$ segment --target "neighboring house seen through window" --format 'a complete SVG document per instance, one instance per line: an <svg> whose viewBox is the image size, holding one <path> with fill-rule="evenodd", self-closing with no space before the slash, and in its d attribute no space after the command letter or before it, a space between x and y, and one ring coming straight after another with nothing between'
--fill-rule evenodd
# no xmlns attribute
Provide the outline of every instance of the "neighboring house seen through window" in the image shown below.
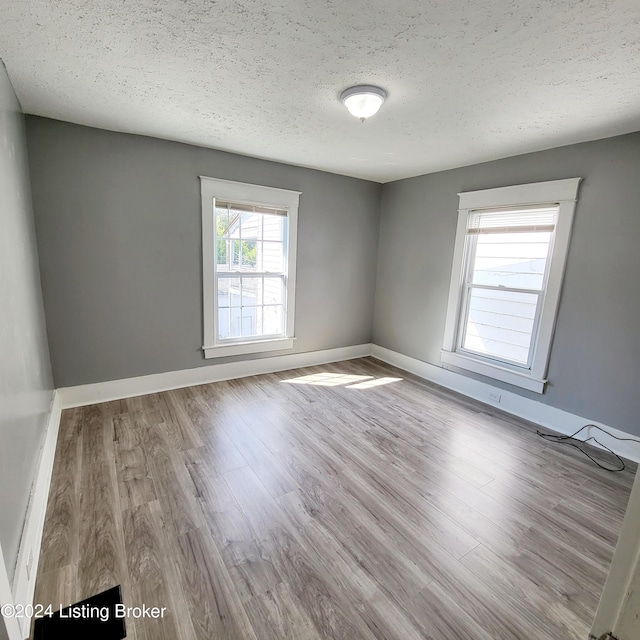
<svg viewBox="0 0 640 640"><path fill-rule="evenodd" d="M203 223L204 349L206 357L215 357L272 350L289 349L293 347L294 327L295 260L298 192L201 177Z"/></svg>
<svg viewBox="0 0 640 640"><path fill-rule="evenodd" d="M544 385L571 228L579 178L472 192L461 193L457 235L442 360L448 364L542 393Z"/></svg>

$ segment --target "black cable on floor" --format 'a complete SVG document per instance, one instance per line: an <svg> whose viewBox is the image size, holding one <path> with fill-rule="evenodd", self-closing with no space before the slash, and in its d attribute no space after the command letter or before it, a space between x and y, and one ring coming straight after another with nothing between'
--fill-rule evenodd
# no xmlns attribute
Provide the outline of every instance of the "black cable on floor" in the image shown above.
<svg viewBox="0 0 640 640"><path fill-rule="evenodd" d="M586 440L581 440L576 437L579 433L588 428L594 428L599 430L606 434L610 437L620 441L631 441L640 444L640 440L633 438L622 438L614 435L597 425L591 424L587 424L582 427L571 435L566 435L546 434L536 430L537 435L548 441L571 446L579 450L599 467L610 472L622 472L626 467L624 460L607 446L603 444L594 437L590 435ZM602 464L576 443L587 443L592 441L613 455L620 462L620 468L611 468Z"/></svg>

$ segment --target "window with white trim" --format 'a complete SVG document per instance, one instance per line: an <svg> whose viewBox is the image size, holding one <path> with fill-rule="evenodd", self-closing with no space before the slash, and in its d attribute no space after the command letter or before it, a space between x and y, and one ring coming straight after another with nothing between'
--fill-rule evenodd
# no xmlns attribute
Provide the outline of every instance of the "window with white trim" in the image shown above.
<svg viewBox="0 0 640 640"><path fill-rule="evenodd" d="M543 393L575 206L580 178L461 193L457 231L442 359L443 363L478 373L537 392Z"/></svg>
<svg viewBox="0 0 640 640"><path fill-rule="evenodd" d="M207 358L293 348L294 332L296 235L299 192L209 178L201 176L203 251L204 352Z"/></svg>

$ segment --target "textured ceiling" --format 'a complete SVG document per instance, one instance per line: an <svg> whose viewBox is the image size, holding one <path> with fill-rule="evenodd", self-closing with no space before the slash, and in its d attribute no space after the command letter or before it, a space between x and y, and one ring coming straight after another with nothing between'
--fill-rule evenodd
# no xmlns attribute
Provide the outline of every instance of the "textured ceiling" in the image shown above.
<svg viewBox="0 0 640 640"><path fill-rule="evenodd" d="M0 15L0 52L25 112L107 129L149 135L366 178L382 182L525 152L640 130L640 0L88 0L5 0ZM390 94L378 115L362 124L347 113L336 97L345 87L359 83L379 84Z"/></svg>

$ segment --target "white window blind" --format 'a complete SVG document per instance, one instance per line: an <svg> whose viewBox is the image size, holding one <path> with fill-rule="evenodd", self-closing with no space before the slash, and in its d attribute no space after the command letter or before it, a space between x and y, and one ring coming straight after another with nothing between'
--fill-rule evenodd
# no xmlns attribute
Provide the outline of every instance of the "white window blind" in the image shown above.
<svg viewBox="0 0 640 640"><path fill-rule="evenodd" d="M249 204L228 202L218 199L215 202L216 209L225 209L238 212L242 211L245 212L252 212L260 214L287 216L287 211L283 209L265 207Z"/></svg>
<svg viewBox="0 0 640 640"><path fill-rule="evenodd" d="M473 211L469 213L468 233L490 233L523 232L542 230L552 231L555 226L558 213L558 204L544 207L536 206L513 209L496 209Z"/></svg>

